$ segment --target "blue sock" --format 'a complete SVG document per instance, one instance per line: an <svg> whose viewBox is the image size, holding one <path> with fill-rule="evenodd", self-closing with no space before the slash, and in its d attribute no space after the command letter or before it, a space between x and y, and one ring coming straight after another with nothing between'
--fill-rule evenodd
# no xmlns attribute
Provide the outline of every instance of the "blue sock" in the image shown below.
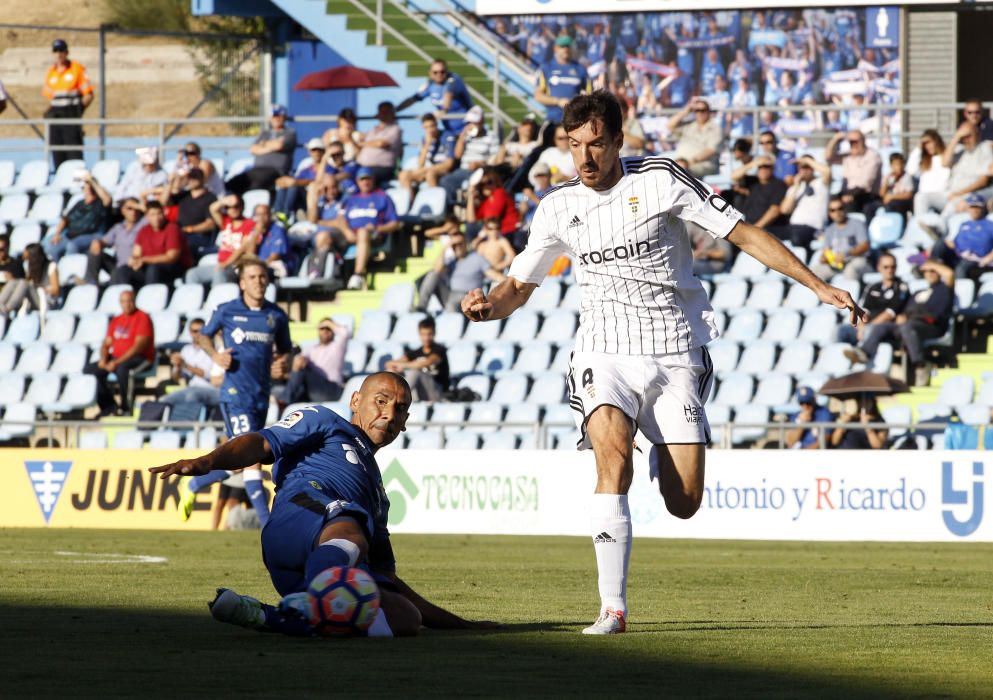
<svg viewBox="0 0 993 700"><path fill-rule="evenodd" d="M265 615L265 624L268 631L276 632L292 636L302 636L306 637L315 636L310 623L296 611L291 609L289 610L263 603L262 607Z"/></svg>
<svg viewBox="0 0 993 700"><path fill-rule="evenodd" d="M307 558L305 572L305 580L308 585L318 574L327 569L338 566L354 566L360 554L358 546L348 540L340 539L333 539L325 542L316 547Z"/></svg>
<svg viewBox="0 0 993 700"><path fill-rule="evenodd" d="M190 490L195 493L199 492L208 488L215 483L223 481L231 476L233 472L222 470L217 470L201 476L196 476L192 477L188 485Z"/></svg>
<svg viewBox="0 0 993 700"><path fill-rule="evenodd" d="M262 475L260 470L256 469L246 469L244 472L244 487L260 521L261 526L265 526L269 518L269 511L267 495L262 482Z"/></svg>

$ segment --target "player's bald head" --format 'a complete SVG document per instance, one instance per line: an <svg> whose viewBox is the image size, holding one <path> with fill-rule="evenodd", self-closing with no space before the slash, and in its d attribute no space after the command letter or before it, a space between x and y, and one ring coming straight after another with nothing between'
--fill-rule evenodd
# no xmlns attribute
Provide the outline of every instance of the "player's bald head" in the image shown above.
<svg viewBox="0 0 993 700"><path fill-rule="evenodd" d="M363 430L377 448L392 443L405 428L411 401L411 391L409 385L402 375L390 372L378 372L367 377L360 386L359 390L353 393L350 400L352 415L351 422Z"/></svg>
<svg viewBox="0 0 993 700"><path fill-rule="evenodd" d="M367 376L360 386L359 390L359 394L374 391L385 383L387 385L393 384L395 388L404 393L407 398L408 404L412 395L411 389L405 377L397 373L386 371L371 374Z"/></svg>

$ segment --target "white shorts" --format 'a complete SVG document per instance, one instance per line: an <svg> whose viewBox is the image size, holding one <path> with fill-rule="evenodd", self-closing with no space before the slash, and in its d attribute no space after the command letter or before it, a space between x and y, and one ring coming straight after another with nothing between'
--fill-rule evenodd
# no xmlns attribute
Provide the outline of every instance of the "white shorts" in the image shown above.
<svg viewBox="0 0 993 700"><path fill-rule="evenodd" d="M586 427L589 416L601 405L612 405L623 411L652 444L709 444L710 427L703 407L713 388L713 363L705 346L687 352L653 355L622 355L591 352L575 352L571 355L569 377L570 405L575 413L576 422L582 436L576 448L591 449Z"/></svg>

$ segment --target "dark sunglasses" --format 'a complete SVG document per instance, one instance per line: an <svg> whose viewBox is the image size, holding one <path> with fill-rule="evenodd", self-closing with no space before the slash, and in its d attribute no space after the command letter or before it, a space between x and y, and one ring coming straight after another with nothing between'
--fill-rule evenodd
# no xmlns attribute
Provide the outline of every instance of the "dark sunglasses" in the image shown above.
<svg viewBox="0 0 993 700"><path fill-rule="evenodd" d="M978 110L967 110L963 113L968 116L976 115L980 115L982 111Z"/></svg>
<svg viewBox="0 0 993 700"><path fill-rule="evenodd" d="M344 153L340 151L335 151L337 152L329 152L328 155L329 157L334 158L343 157Z"/></svg>
<svg viewBox="0 0 993 700"><path fill-rule="evenodd" d="M334 330L330 327L325 326L321 326L317 329L320 331L326 331L331 332Z"/></svg>
<svg viewBox="0 0 993 700"><path fill-rule="evenodd" d="M848 142L851 145L858 145L862 143L862 140L858 139L849 139Z"/></svg>

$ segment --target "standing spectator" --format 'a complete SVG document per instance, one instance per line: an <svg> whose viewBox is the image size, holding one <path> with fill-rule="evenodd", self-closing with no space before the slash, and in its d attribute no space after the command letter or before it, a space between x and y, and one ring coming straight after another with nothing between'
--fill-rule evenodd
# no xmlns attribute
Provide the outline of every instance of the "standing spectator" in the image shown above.
<svg viewBox="0 0 993 700"><path fill-rule="evenodd" d="M858 219L849 218L842 197L835 196L830 199L828 210L831 223L824 232L824 245L817 263L811 265L811 269L817 276L826 281L841 271L848 279L859 280L868 267L868 260L866 256L869 250L869 243L865 223Z"/></svg>
<svg viewBox="0 0 993 700"><path fill-rule="evenodd" d="M143 202L161 197L161 188L168 186L169 178L165 171L160 167L158 148L153 146L135 149L136 159L129 164L115 190L114 202L119 203L130 196Z"/></svg>
<svg viewBox="0 0 993 700"><path fill-rule="evenodd" d="M749 185L749 195L744 200L741 211L746 221L762 228L781 225L787 223L780 206L787 193L787 185L773 175L774 165L772 157L763 155L755 158L747 165L740 168L732 173L732 180L741 179L747 169L757 169L757 179Z"/></svg>
<svg viewBox="0 0 993 700"><path fill-rule="evenodd" d="M583 92L590 92L592 88L586 69L579 63L573 61L571 56L572 38L567 35L560 35L555 40L552 60L540 64L536 80L534 99L541 104L546 106L546 120L541 129L541 140L548 146L551 135L562 120L564 107L572 97Z"/></svg>
<svg viewBox="0 0 993 700"><path fill-rule="evenodd" d="M796 393L796 399L800 406L800 411L788 417L790 422L796 424L796 428L786 431L785 436L786 447L793 449L821 449L820 434L821 428L807 427L812 423L833 422L833 416L827 408L817 405L813 389L807 386L800 386Z"/></svg>
<svg viewBox="0 0 993 700"><path fill-rule="evenodd" d="M936 242L930 254L931 259L942 263L953 270L956 278L977 279L982 273L989 272L993 261L993 221L986 219L986 200L978 193L971 193L965 197L970 219L960 226L955 236Z"/></svg>
<svg viewBox="0 0 993 700"><path fill-rule="evenodd" d="M448 113L463 114L473 106L473 101L461 77L449 71L447 64L443 59L435 59L429 66L429 79L418 90L415 94L402 101L396 108L396 112L401 112L412 104L427 98L433 107L436 120L440 120L444 135L457 136L464 126L462 117L445 117Z"/></svg>
<svg viewBox="0 0 993 700"><path fill-rule="evenodd" d="M287 118L287 109L281 105L272 105L269 127L261 132L249 151L254 157L253 167L229 179L226 184L227 191L241 195L252 189L263 189L272 192L277 179L290 172L297 143L297 135L294 129L286 126Z"/></svg>
<svg viewBox="0 0 993 700"><path fill-rule="evenodd" d="M136 198L127 198L121 204L121 212L123 220L114 225L99 239L92 241L89 247L85 281L91 284L98 284L100 270L111 273L111 279L127 279L129 275L126 270L116 271L120 268L127 268L138 231L147 224L141 203ZM106 253L107 246L112 249L113 255Z"/></svg>
<svg viewBox="0 0 993 700"><path fill-rule="evenodd" d="M379 104L377 110L378 123L367 132L355 160L360 167L372 172L377 186L381 186L393 178L399 161L402 156L403 148L401 129L397 123L394 106L391 102L385 101Z"/></svg>
<svg viewBox="0 0 993 700"><path fill-rule="evenodd" d="M200 146L194 142L189 142L178 151L176 162L170 182L170 191L189 190L190 185L187 179L190 172L195 169L199 169L202 174L203 186L217 198L225 194L224 183L212 161L208 159L202 158ZM173 182L174 178L179 180L174 186Z"/></svg>
<svg viewBox="0 0 993 700"><path fill-rule="evenodd" d="M24 253L26 273L23 277L11 280L0 292L0 315L7 316L19 310L25 302L31 309L38 310L43 321L47 310L56 305L60 292L60 282L56 263L48 259L41 245L33 243L26 246Z"/></svg>
<svg viewBox="0 0 993 700"><path fill-rule="evenodd" d="M963 198L968 194L986 188L989 179L988 174L993 164L993 145L989 142L980 142L977 129L971 122L965 122L958 129L952 139L946 146L942 156L942 165L949 169L949 177L943 192L918 193L915 197L914 204L915 216L922 228L930 232L946 230L946 219L958 211ZM936 217L929 212L933 209L940 212L940 217Z"/></svg>
<svg viewBox="0 0 993 700"><path fill-rule="evenodd" d="M325 151L324 142L319 138L314 137L308 141L307 148L309 155L300 162L292 175L282 175L275 181L276 195L273 209L277 215L287 218L292 217L299 207L305 203L306 189L317 177L318 170L322 167Z"/></svg>
<svg viewBox="0 0 993 700"><path fill-rule="evenodd" d="M555 185L563 183L576 177L577 171L568 143L568 136L564 128L560 125L555 127L554 136L554 146L541 152L537 163L547 166L550 172L551 184Z"/></svg>
<svg viewBox="0 0 993 700"><path fill-rule="evenodd" d="M400 229L400 224L392 200L382 190L377 188L373 170L361 167L357 174L359 192L345 198L341 206L334 226L346 245L356 245L355 269L347 284L348 290L366 289L365 275L373 247L382 243L387 236Z"/></svg>
<svg viewBox="0 0 993 700"><path fill-rule="evenodd" d="M49 101L49 107L43 115L49 120L80 119L86 109L94 100L94 91L88 79L85 68L79 63L68 58L68 44L62 39L55 39L52 44L52 51L56 61L47 71L42 95ZM80 124L53 124L49 125L49 143L53 146L78 146L76 150L52 150L53 165L56 169L63 161L82 158L83 130Z"/></svg>
<svg viewBox="0 0 993 700"><path fill-rule="evenodd" d="M771 228L770 232L783 240L787 240L800 247L808 248L815 237L819 236L824 229L827 222L828 204L830 195L831 171L829 167L818 162L812 156L806 155L798 159L798 169L795 182L788 190L780 206L781 212L789 217L789 224Z"/></svg>
<svg viewBox="0 0 993 700"><path fill-rule="evenodd" d="M723 139L718 121L714 119L708 103L699 97L688 103L683 109L671 118L668 123L669 130L675 135L677 142L674 159L685 159L689 164L689 171L697 177L715 174L718 169L719 149ZM692 110L695 120L686 124L682 124Z"/></svg>
<svg viewBox="0 0 993 700"><path fill-rule="evenodd" d="M244 216L244 201L238 194L232 194L211 204L209 209L211 217L219 231L215 242L218 250L217 264L212 268L205 265L197 265L186 272L185 279L186 283L217 284L234 281L237 277L236 267L239 260L245 255L254 255L258 242L255 234L255 221Z"/></svg>
<svg viewBox="0 0 993 700"><path fill-rule="evenodd" d="M866 396L854 403L859 409L855 411L846 411L837 417L837 422L848 424L853 427L837 427L832 431L829 441L831 447L835 449L857 449L862 450L877 449L885 449L888 437L888 430L884 428L869 428L866 424L884 422L875 399L871 396Z"/></svg>
<svg viewBox="0 0 993 700"><path fill-rule="evenodd" d="M865 323L855 326L848 324L839 325L837 333L838 341L854 345L861 341L867 331L872 325L893 322L904 310L910 296L909 285L896 276L897 262L895 256L884 252L879 257L876 268L881 277L880 281L867 286L860 301L860 306L867 313Z"/></svg>
<svg viewBox="0 0 993 700"><path fill-rule="evenodd" d="M130 386L135 375L152 366L155 360L154 333L150 317L135 306L135 292L125 289L120 296L121 314L112 318L108 326L107 333L99 352L99 361L88 364L84 369L84 373L94 375L97 379L97 399L101 417L109 415L123 415L132 412ZM119 387L120 403L115 402L108 380L111 373L116 375Z"/></svg>
<svg viewBox="0 0 993 700"><path fill-rule="evenodd" d="M868 326L861 344L845 351L845 356L855 363L867 363L870 357L874 355L880 343L895 337L900 340L908 360L908 380L919 386L926 386L929 382L929 373L923 363L923 341L940 337L946 332L954 304L954 293L949 285L941 279L942 270L938 264L928 261L918 268L930 287L912 294L903 313L898 314L892 322L881 322Z"/></svg>
<svg viewBox="0 0 993 700"><path fill-rule="evenodd" d="M450 241L444 253L437 258L433 269L421 279L418 290L418 310L425 311L432 296L437 296L446 311L455 311L459 309L462 297L472 289L480 288L487 279L498 283L506 277L481 255L468 249L465 236L460 233L455 233L450 236Z"/></svg>
<svg viewBox="0 0 993 700"><path fill-rule="evenodd" d="M90 244L104 233L111 203L111 197L96 181L88 171L83 176L82 198L62 215L58 223L41 242L49 259L57 261L66 253L71 254L83 253L89 249Z"/></svg>
<svg viewBox="0 0 993 700"><path fill-rule="evenodd" d="M449 380L449 370L446 347L435 342L435 321L429 317L419 321L418 328L421 343L419 347L408 348L401 357L388 361L385 366L386 370L404 375L410 387L414 400L436 402L441 399L444 392L448 390Z"/></svg>
<svg viewBox="0 0 993 700"><path fill-rule="evenodd" d="M456 133L440 130L435 116L429 113L424 115L421 119L424 136L416 167L399 171L398 178L400 187L407 190L412 198L414 194L414 187L422 182L431 187L438 186L440 178L455 167L455 148L458 137Z"/></svg>
<svg viewBox="0 0 993 700"><path fill-rule="evenodd" d="M911 210L913 205L914 189L913 179L906 171L906 159L901 153L892 153L889 158L890 172L882 180L879 194L882 206L886 211L900 214L906 216ZM876 211L874 207L871 211L867 212L867 220L871 220Z"/></svg>
<svg viewBox="0 0 993 700"><path fill-rule="evenodd" d="M115 269L114 283L127 283L137 288L147 284L163 283L171 286L193 262L185 240L175 224L167 221L161 203L157 201L151 201L146 206L147 223L137 233L127 266L120 266Z"/></svg>
<svg viewBox="0 0 993 700"><path fill-rule="evenodd" d="M477 185L470 185L467 196L466 213L467 235L472 239L478 232L484 219L497 219L500 223L501 233L505 236L512 236L517 230L519 222L518 213L513 199L504 187L498 169L492 166L485 166L482 170L482 175Z"/></svg>
<svg viewBox="0 0 993 700"><path fill-rule="evenodd" d="M258 256L268 267L273 277L280 278L293 274L296 270L296 258L290 246L287 233L281 222L274 221L269 206L264 204L259 204L255 206L254 217L255 228L253 236L258 246Z"/></svg>
<svg viewBox="0 0 993 700"><path fill-rule="evenodd" d="M322 137L326 150L330 148L332 144L336 143L340 144L343 150L343 163L350 163L354 161L361 147L364 135L357 131L357 116L352 108L343 108L337 116L336 126L326 131Z"/></svg>
<svg viewBox="0 0 993 700"><path fill-rule="evenodd" d="M773 161L773 171L774 177L784 182L788 186L792 186L798 169L794 154L779 148L776 135L770 131L763 131L759 137L759 155L764 155Z"/></svg>
<svg viewBox="0 0 993 700"><path fill-rule="evenodd" d="M341 397L344 384L344 359L350 334L347 327L335 323L329 318L322 318L318 324L318 343L307 348L293 359L292 370L286 386L285 399L287 403L337 401Z"/></svg>
<svg viewBox="0 0 993 700"><path fill-rule="evenodd" d="M186 189L180 189L180 179L175 176L170 180L170 186L162 201L163 206L175 206L177 210L176 224L186 239L194 260L198 260L205 254L213 251L215 224L210 213L210 206L218 200L214 193L207 189L205 183L205 174L198 168L190 168L183 179Z"/></svg>
<svg viewBox="0 0 993 700"><path fill-rule="evenodd" d="M208 354L199 344L199 337L205 322L199 318L193 318L188 325L191 342L183 346L179 352L170 353L171 377L174 382L187 381L184 389L167 394L161 401L173 405L186 402L199 403L210 407L217 406L220 400L219 389L212 380L212 376L223 372L214 363Z"/></svg>
<svg viewBox="0 0 993 700"><path fill-rule="evenodd" d="M849 212L864 212L867 206L878 200L878 193L880 188L881 160L878 153L866 146L865 138L861 131L851 130L847 134L839 132L832 137L825 149L825 158L828 164L841 164L843 179L841 197ZM846 138L849 145L849 153L843 156L838 153L838 147L841 141Z"/></svg>
<svg viewBox="0 0 993 700"><path fill-rule="evenodd" d="M964 121L973 124L979 132L979 137L980 141L993 141L993 121L987 116L980 100L978 99L970 99L965 102L963 111Z"/></svg>

